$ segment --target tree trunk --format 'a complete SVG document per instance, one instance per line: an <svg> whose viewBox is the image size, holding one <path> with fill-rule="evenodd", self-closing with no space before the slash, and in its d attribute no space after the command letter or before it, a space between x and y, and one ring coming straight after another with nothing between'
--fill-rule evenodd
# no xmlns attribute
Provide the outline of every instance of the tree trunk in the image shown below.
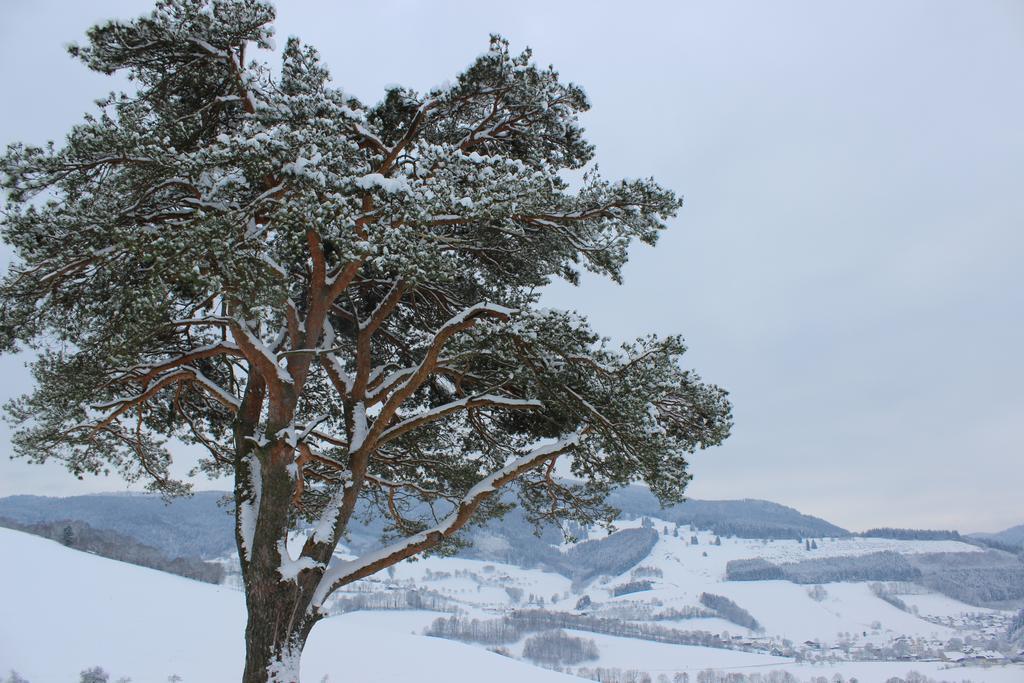
<svg viewBox="0 0 1024 683"><path fill-rule="evenodd" d="M246 650L243 683L299 683L300 663L301 654L311 629L318 619L308 618L303 611L295 623L290 621L298 606L281 590L276 590L272 594L258 598L252 595L247 595L247 623L245 632Z"/></svg>
<svg viewBox="0 0 1024 683"><path fill-rule="evenodd" d="M288 511L294 482L287 469L284 447L278 442L253 450L253 455L261 464L256 466L259 472L254 483L250 463L236 468L236 507L240 509L247 498L258 511L247 523L240 514L237 520L238 545L244 579L247 612L245 665L243 683L298 683L300 657L308 635L321 616L318 610L310 610L312 596L322 572L306 570L299 576L284 577L282 570L291 560L281 555L288 552L285 543L288 533ZM254 502L250 496L253 485L259 485L259 497ZM248 539L244 538L246 525L250 526ZM238 463L248 463L243 456Z"/></svg>

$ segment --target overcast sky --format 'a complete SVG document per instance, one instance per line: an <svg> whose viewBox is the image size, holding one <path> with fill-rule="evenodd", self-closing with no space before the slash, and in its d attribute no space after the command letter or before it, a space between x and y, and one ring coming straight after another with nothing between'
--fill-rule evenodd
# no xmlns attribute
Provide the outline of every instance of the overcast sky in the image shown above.
<svg viewBox="0 0 1024 683"><path fill-rule="evenodd" d="M694 456L692 498L768 498L855 530L879 525L993 531L1024 522L1024 224L1024 2L1003 2L641 2L348 2L279 2L278 45L293 34L320 49L337 85L371 103L393 82L423 90L452 78L487 46L488 33L498 32L588 91L594 109L583 118L604 176L652 176L685 196L685 207L655 249L635 247L623 286L586 278L581 287L554 286L546 304L587 313L597 329L617 340L652 332L684 334L691 348L685 363L732 393L736 425L726 445ZM100 19L135 17L151 6L143 1L42 2L38 0L0 0L0 142L57 140L118 81L89 72L62 49ZM55 465L35 466L1 459L0 494L67 495L124 488L116 479L78 481ZM23 359L0 359L0 397L6 399L29 388ZM10 451L8 431L0 428L0 458Z"/></svg>

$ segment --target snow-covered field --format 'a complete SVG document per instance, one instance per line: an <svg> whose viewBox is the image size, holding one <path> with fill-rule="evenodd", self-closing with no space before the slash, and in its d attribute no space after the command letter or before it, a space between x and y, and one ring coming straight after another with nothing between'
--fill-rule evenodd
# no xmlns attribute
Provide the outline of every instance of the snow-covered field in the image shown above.
<svg viewBox="0 0 1024 683"><path fill-rule="evenodd" d="M958 541L944 540L904 540L856 537L815 539L818 549L806 551L804 543L791 539L765 539L721 538L722 546L713 545L715 534L705 531L690 532L681 527L678 538L662 535L659 545L663 553L670 553L678 559L702 563L703 568L724 575L726 563L730 560L757 557L776 563L795 562L808 559L863 555L885 551L894 551L902 554L948 552L983 552L979 547ZM616 528L622 529L640 527L641 520L616 521ZM654 529L661 531L667 526L671 528L674 524L653 518ZM690 536L698 536L698 545L689 545ZM599 538L604 534L595 530L589 538ZM705 551L709 556L703 557Z"/></svg>
<svg viewBox="0 0 1024 683"><path fill-rule="evenodd" d="M781 581L729 582L724 579L727 561L758 556L778 563L825 557L844 557L891 550L902 554L945 552L978 552L978 547L954 541L924 541L863 538L817 539L815 551L793 540L767 541L723 538L718 546L712 533L681 531L679 536L661 535L651 554L638 564L654 572L652 589L613 598L610 588L632 580L631 571L592 582L581 590L595 602L585 610L596 616L616 606L655 605L654 610L700 606L699 595L704 592L727 596L755 617L765 629L759 634L718 617L657 621L656 625L687 631L707 631L728 638L769 639L773 642L812 643L814 657L843 659L852 656L836 646L845 643L848 650L868 645L886 647L901 639L915 639L938 648L951 639L965 636L967 632L920 617L956 618L1000 612L961 603L945 596L924 592L900 595L909 606L918 608L920 616L897 608L874 594L868 583L827 583L815 600L810 586ZM596 641L601 658L586 665L644 670L655 676L657 672L695 672L709 667L733 671L756 671L768 667L788 670L804 678L857 671L861 680L881 680L915 670L937 678L1024 681L1024 667L940 673L949 665L943 662L850 662L803 664L763 653L662 644L580 631L579 635ZM546 610L573 612L579 594L570 590L570 580L554 573L474 560L432 558L398 565L391 582L427 588L456 601L467 617L486 619L518 606L500 587L510 586L543 599ZM618 529L638 526L638 520L617 522ZM522 642L508 648L515 654L522 652ZM663 530L665 523L654 519L654 529ZM696 545L689 543L692 535L699 537Z"/></svg>
<svg viewBox="0 0 1024 683"><path fill-rule="evenodd" d="M915 594L901 594L900 599L910 607L916 609L921 616L940 618L950 618L972 613L994 613L998 611L975 606L968 605L943 595L935 593L927 593Z"/></svg>
<svg viewBox="0 0 1024 683"><path fill-rule="evenodd" d="M115 679L126 675L137 683L162 682L177 674L184 683L223 683L240 679L243 654L244 607L242 594L229 588L213 586L67 549L55 542L0 528L0 551L5 559L0 565L0 671L4 676L13 668L32 683L60 683L77 681L80 670L99 665ZM484 680L506 683L579 680L459 643L409 634L410 629L374 624L375 613L363 613L325 620L315 628L301 665L303 680L320 681L327 674L332 681L474 683Z"/></svg>
<svg viewBox="0 0 1024 683"><path fill-rule="evenodd" d="M907 553L979 551L975 546L954 541L907 541L869 538L817 539L818 549L806 552L803 544L790 540L721 539L721 545L713 545L714 535L707 532L686 532L677 537L662 535L649 556L639 564L661 571L662 576L653 579L654 589L612 598L609 588L630 581L630 571L603 582L592 582L584 591L596 602L607 604L659 601L664 608L698 607L701 592L727 596L753 615L769 634L797 642L812 640L831 644L842 634L857 635L862 642L881 644L898 635L946 640L958 634L953 629L921 619L897 608L874 595L866 583L832 583L824 585L826 596L820 602L809 595L809 586L782 581L725 582L726 562L756 556L775 562L793 562L811 558L859 555L886 550ZM473 613L475 607L484 612L514 605L502 588L479 585L477 581L455 575L457 571L485 579L501 577L500 585L513 585L545 599L545 609L571 611L579 595L552 604L550 595L563 596L571 588L569 579L554 573L459 558L430 558L396 566L395 581L407 580L452 597ZM934 594L904 596L908 604L921 604L924 616L933 613L946 616L989 611ZM690 619L664 624L688 630L728 631L733 635L753 635L748 630L720 619ZM640 521L620 521L617 528L637 527ZM429 578L443 572L453 574L448 578ZM698 536L698 545L689 544L691 534ZM661 530L665 523L654 519L655 528Z"/></svg>
<svg viewBox="0 0 1024 683"><path fill-rule="evenodd" d="M0 528L0 551L7 560L0 565L0 675L13 668L33 683L73 681L82 669L99 665L111 673L111 680L128 675L137 683L181 676L183 683L238 680L242 658L243 600L238 590L205 584L71 550L54 542ZM654 589L611 598L610 588L631 579L630 572L592 582L581 591L592 598L594 616L609 608L644 605L657 609L696 607L702 591L727 596L752 614L766 630L758 634L717 617L655 622L662 627L773 641L819 641L823 653L839 641L883 644L901 636L942 641L962 634L955 628L930 622L880 600L865 583L830 583L823 598L815 601L806 587L781 581L725 582L727 560L760 556L777 562L891 550L902 552L968 551L975 547L948 541L892 541L877 539L818 540L819 550L808 552L794 541L723 540L720 546L712 545L713 535L698 531L699 545L689 545L689 531L678 538L663 535L642 566L655 570ZM486 651L485 646L464 644L420 635L441 613L422 610L356 611L324 620L313 632L303 660L303 680L360 681L560 681L581 680ZM1024 666L946 669L948 663L923 661L803 663L748 647L746 651L658 643L604 634L569 631L597 643L600 657L584 666L642 670L653 676L686 672L693 681L698 671L709 668L746 673L788 670L803 681L820 676L855 676L863 683L918 671L938 680L1008 683L1024 681ZM497 563L456 558L429 558L401 564L363 584L363 591L393 591L414 586L444 597L466 617L493 620L533 598L548 610L574 612L579 595L564 576ZM923 616L947 618L986 611L938 595L923 593L901 596ZM516 657L522 653L524 639L506 648ZM522 591L517 601L505 588Z"/></svg>

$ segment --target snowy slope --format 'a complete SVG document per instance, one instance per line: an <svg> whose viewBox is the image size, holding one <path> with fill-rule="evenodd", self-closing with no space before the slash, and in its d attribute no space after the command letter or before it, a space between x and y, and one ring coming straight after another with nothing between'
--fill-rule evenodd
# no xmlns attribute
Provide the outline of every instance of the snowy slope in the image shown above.
<svg viewBox="0 0 1024 683"><path fill-rule="evenodd" d="M175 673L186 683L239 679L244 615L241 593L231 588L212 586L70 550L47 540L0 528L0 552L8 560L0 565L0 673L14 668L34 683L77 680L79 670L98 665L135 681L163 681ZM825 649L846 633L863 642L886 643L901 635L944 640L959 633L956 628L920 619L876 597L865 583L831 583L823 600L813 600L807 587L780 581L724 582L725 563L731 559L760 556L782 561L812 555L793 542L722 539L722 546L710 545L711 535L698 531L699 546L664 534L642 565L662 571L650 590L612 598L609 588L631 579L630 573L598 579L581 590L593 598L592 614L618 606L646 604L664 608L697 606L701 591L728 596L756 617L766 629L760 635L716 617L655 622L662 627L735 636L820 641ZM440 615L437 611L359 611L327 619L315 628L303 661L303 680L399 681L580 681L488 652L484 647L419 636ZM998 683L1024 681L1022 666L946 669L943 662L848 662L803 664L762 652L673 645L580 631L572 634L596 641L601 657L585 665L647 671L653 676L687 671L692 678L706 667L746 673L788 670L804 681L816 676L855 675L865 683L918 670L938 679ZM467 618L496 619L526 601L531 594L545 600L545 609L572 612L579 597L565 577L549 572L475 560L435 557L397 565L392 577L382 572L358 589L388 592L412 585L449 599ZM818 540L821 554L843 555L877 551L880 545L903 552L931 552L952 543L851 538L838 541ZM903 595L922 614L945 618L982 611L931 593ZM507 647L515 656L522 652L523 640ZM518 604L505 587L522 590Z"/></svg>
<svg viewBox="0 0 1024 683"><path fill-rule="evenodd" d="M882 644L899 635L944 639L958 635L953 629L921 619L897 608L873 594L867 583L830 583L825 586L827 596L819 602L808 595L809 586L782 581L725 581L726 562L736 559L762 557L774 562L790 562L813 558L861 555L887 550L903 553L952 552L978 552L975 546L954 541L909 541L869 538L817 539L819 549L807 552L803 545L791 540L762 541L747 539L721 539L721 545L713 545L714 535L703 531L686 532L677 537L662 535L648 557L639 564L662 571L652 590L612 598L609 588L632 580L629 571L605 581L594 581L581 591L603 606L659 601L664 608L698 607L701 592L725 595L747 610L764 626L766 634L800 643L807 640L834 643L840 633L856 634L862 642ZM499 585L519 587L525 596L531 593L544 598L547 610L571 611L580 595L568 593L571 581L555 573L458 558L430 558L396 566L395 581L408 581L450 597L474 616L485 618L515 605ZM720 619L687 619L661 624L685 630L728 631L733 635L754 635L748 630ZM985 611L936 595L912 597L944 605L941 615ZM482 568L490 566L495 585L482 585L456 573L473 574L480 580L489 577ZM620 521L619 529L639 525L639 521ZM688 543L692 535L698 536L698 545ZM551 595L563 598L553 605ZM656 529L663 523L655 520Z"/></svg>
<svg viewBox="0 0 1024 683"><path fill-rule="evenodd" d="M721 545L713 545L714 535L703 531L681 533L678 538L662 535L647 559L640 564L662 570L663 577L655 580L653 590L616 598L603 598L612 601L640 598L658 599L667 607L696 606L701 592L715 593L728 597L745 609L761 623L767 634L798 642L818 640L823 643L835 643L840 633L857 634L862 642L881 644L899 635L944 639L958 635L953 629L921 619L897 608L874 595L867 583L829 583L824 586L827 596L819 602L808 595L810 586L781 581L725 581L726 564L731 560L758 557L777 563L792 562L813 558L853 556L883 551L893 551L903 554L945 552L980 552L977 547L956 541L925 541L851 537L836 539L817 539L818 550L806 551L804 545L792 540L763 541L729 538L721 539ZM989 611L935 595L923 598L922 603L943 604L942 614ZM750 635L746 629L731 624L728 629L733 634ZM609 586L627 581L630 575L626 573L609 581ZM698 545L689 544L690 536L698 536ZM661 528L662 522L655 520L655 528ZM693 628L682 621L680 627Z"/></svg>
<svg viewBox="0 0 1024 683"><path fill-rule="evenodd" d="M111 672L111 681L126 675L138 682L164 681L174 673L186 683L222 682L240 679L243 648L244 611L242 594L226 587L217 587L67 549L52 541L0 528L0 603L4 612L0 624L0 673L14 669L33 683L74 681L82 669L98 665ZM381 628L361 618L327 618L313 631L303 662L303 680L318 681L327 673L331 680L350 680L368 683L402 681L469 683L486 680L498 683L578 681L479 649L445 640L409 635L409 629Z"/></svg>

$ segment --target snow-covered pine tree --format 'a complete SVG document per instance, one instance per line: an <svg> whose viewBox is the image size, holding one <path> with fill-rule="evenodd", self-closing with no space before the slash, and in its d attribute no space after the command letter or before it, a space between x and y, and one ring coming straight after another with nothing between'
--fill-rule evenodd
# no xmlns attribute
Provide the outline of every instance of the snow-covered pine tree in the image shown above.
<svg viewBox="0 0 1024 683"><path fill-rule="evenodd" d="M531 518L589 522L609 514L601 502L610 488L643 479L663 502L679 501L688 479L686 454L724 439L731 423L726 393L679 367L682 339L646 337L614 349L575 314L538 308L538 290L558 276L576 283L581 268L618 280L632 240L653 244L680 201L652 180L610 182L599 177L577 116L589 107L584 92L498 38L452 84L423 94L394 87L378 105L366 106L333 85L315 50L290 38L279 74L246 58L251 46L271 48L273 9L258 0L163 0L148 17L96 26L71 53L95 71L128 73L138 88L108 97L57 146L10 146L0 164L9 198L2 234L18 255L0 290L2 347L36 349L34 392L9 405L16 451L33 461L59 460L78 476L112 470L171 495L187 492L187 484L170 476L172 438L206 447L205 473L234 476L237 539L247 604L245 681L297 681L300 651L332 591L418 553L445 548L468 522L504 511L494 492L510 483ZM379 550L345 563L331 558L358 504L391 518L390 537ZM286 538L305 519L312 523L297 558L286 549ZM583 485L552 477L560 457ZM561 174L586 168L576 189Z"/></svg>

